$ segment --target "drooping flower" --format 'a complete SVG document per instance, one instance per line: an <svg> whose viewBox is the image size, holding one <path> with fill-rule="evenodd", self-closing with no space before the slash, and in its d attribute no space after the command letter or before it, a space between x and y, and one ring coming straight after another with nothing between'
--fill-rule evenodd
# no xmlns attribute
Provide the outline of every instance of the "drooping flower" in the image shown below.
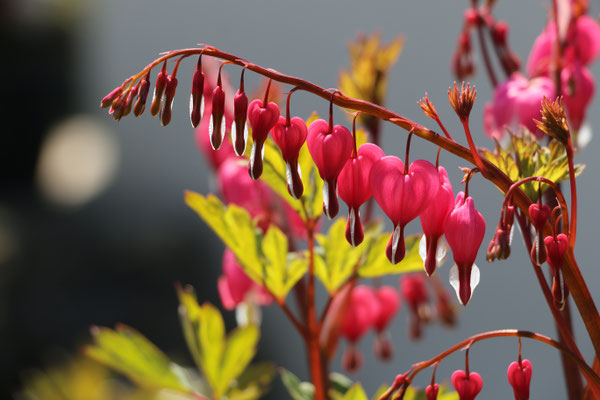
<svg viewBox="0 0 600 400"><path fill-rule="evenodd" d="M320 176L324 180L323 193L323 208L324 212L330 219L336 216L339 210L339 204L337 198L337 178L351 154L353 146L352 136L349 130L345 127L341 125L337 125L333 126L333 121L328 122L319 118L308 126L307 145L312 158L316 165Z"/></svg>
<svg viewBox="0 0 600 400"><path fill-rule="evenodd" d="M408 305L410 313L410 323L409 334L414 339L420 338L422 333L421 329L423 324L428 323L431 317L431 311L429 303L429 295L425 283L425 277L424 273L415 273L411 274L404 274L400 281L400 290L404 299Z"/></svg>
<svg viewBox="0 0 600 400"><path fill-rule="evenodd" d="M481 376L475 372L470 372L468 376L465 371L457 370L452 374L451 378L451 382L453 386L457 392L459 396L459 400L474 400L475 398L480 392L482 390L483 384Z"/></svg>
<svg viewBox="0 0 600 400"><path fill-rule="evenodd" d="M507 371L507 377L509 382L513 389L515 400L529 400L530 396L530 383L532 375L532 366L530 361L526 359L519 362L515 361L510 364Z"/></svg>
<svg viewBox="0 0 600 400"><path fill-rule="evenodd" d="M272 130L272 135L273 139L282 152L282 157L286 164L286 172L287 188L290 195L298 200L302 196L304 188L302 183L298 161L300 151L306 139L308 133L305 121L299 117L294 117L290 119L280 116L279 120Z"/></svg>
<svg viewBox="0 0 600 400"><path fill-rule="evenodd" d="M559 309L563 308L566 300L568 288L564 283L561 270L564 262L564 257L569 245L569 241L568 236L562 233L554 236L547 236L544 240L544 244L546 249L547 261L551 268L551 272L553 279L552 291L555 304Z"/></svg>
<svg viewBox="0 0 600 400"><path fill-rule="evenodd" d="M249 278L238 263L234 254L228 249L226 249L223 258L223 274L218 281L218 289L224 309L234 310L239 304L245 301L250 301L260 305L269 305L272 301L272 297L265 288L257 284Z"/></svg>
<svg viewBox="0 0 600 400"><path fill-rule="evenodd" d="M447 241L452 251L455 264L450 271L450 283L454 288L458 298L463 305L466 305L470 299L473 291L479 282L479 269L474 263L485 233L485 222L483 216L475 209L472 197L465 197L465 192L459 192L456 198L455 207L446 219L444 226L444 233Z"/></svg>
<svg viewBox="0 0 600 400"><path fill-rule="evenodd" d="M541 120L541 103L544 98L553 99L555 95L555 87L551 79L547 77L538 77L529 80L519 73L515 73L506 80L496 87L491 105L486 105L484 112L484 126L486 135L492 138L501 139L504 135L504 128L508 127L523 126L539 138L544 134L538 130L534 120Z"/></svg>
<svg viewBox="0 0 600 400"><path fill-rule="evenodd" d="M280 113L278 105L273 102L269 102L268 98L270 86L270 80L266 90L264 100L256 99L251 102L248 108L248 119L252 129L253 144L249 162L249 173L252 179L258 179L262 173L263 167L262 161L263 155L263 147L269 133L278 121Z"/></svg>
<svg viewBox="0 0 600 400"><path fill-rule="evenodd" d="M372 167L370 175L370 186L372 194L383 211L393 223L394 229L386 248L386 255L393 264L400 262L404 257L405 253L404 238L404 227L425 210L436 196L440 186L438 172L434 165L424 160L415 160L407 170L401 159L394 156L386 156L377 161Z"/></svg>
<svg viewBox="0 0 600 400"><path fill-rule="evenodd" d="M429 276L433 274L440 260L445 254L445 246L439 242L444 233L444 223L446 218L450 213L454 207L454 196L449 178L445 169L441 165L438 169L440 185L439 189L435 197L430 204L420 215L421 224L424 235L421 241L419 249L424 262L425 271Z"/></svg>
<svg viewBox="0 0 600 400"><path fill-rule="evenodd" d="M595 82L593 76L588 69L580 63L576 61L570 66L563 69L561 73L563 99L569 121L571 126L575 131L579 131L585 119L586 110L592 100L595 88Z"/></svg>
<svg viewBox="0 0 600 400"><path fill-rule="evenodd" d="M359 208L363 204L372 196L369 178L373 164L385 155L383 151L377 145L369 143L365 143L358 149L357 154L353 154L347 161L339 175L337 181L340 198L347 204L349 211L346 227L345 235L347 240L351 245L356 246L363 242L364 235L360 218Z"/></svg>
<svg viewBox="0 0 600 400"><path fill-rule="evenodd" d="M378 311L374 321L374 328L377 334L374 344L374 350L376 355L383 360L389 360L393 354L393 345L389 338L385 333L387 327L400 308L401 304L398 291L394 287L388 286L383 286L375 289L375 293L378 303Z"/></svg>
<svg viewBox="0 0 600 400"><path fill-rule="evenodd" d="M429 400L436 400L438 397L439 390L439 386L436 382L432 384L428 385L425 390L426 399Z"/></svg>

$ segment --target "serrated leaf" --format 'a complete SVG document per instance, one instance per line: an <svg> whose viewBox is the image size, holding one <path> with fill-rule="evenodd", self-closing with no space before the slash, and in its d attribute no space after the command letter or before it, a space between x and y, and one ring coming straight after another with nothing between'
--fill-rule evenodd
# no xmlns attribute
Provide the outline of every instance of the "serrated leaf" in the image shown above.
<svg viewBox="0 0 600 400"><path fill-rule="evenodd" d="M368 247L366 240L357 247L352 247L347 241L345 237L345 222L343 218L338 218L331 226L327 235L317 235L316 238L322 249L322 254L319 260L315 260L315 274L321 281L329 293L333 293L351 276L361 257Z"/></svg>
<svg viewBox="0 0 600 400"><path fill-rule="evenodd" d="M185 191L185 201L188 206L194 210L221 239L229 249L233 252L244 269L248 276L260 284L263 276L262 265L258 252L257 233L257 229L256 222L252 220L250 214L244 209L233 204L225 207L221 201L213 195L209 195L205 197L200 194L190 191Z"/></svg>
<svg viewBox="0 0 600 400"><path fill-rule="evenodd" d="M364 390L360 384L356 383L346 392L342 399L345 400L368 400L368 398Z"/></svg>
<svg viewBox="0 0 600 400"><path fill-rule="evenodd" d="M282 382L286 388L292 399L297 400L313 400L314 396L314 387L311 383L307 382L303 382L298 379L294 374L284 368L280 368L279 370Z"/></svg>
<svg viewBox="0 0 600 400"><path fill-rule="evenodd" d="M419 242L420 238L419 235L410 235L405 237L405 241L406 253L404 259L399 263L394 265L388 259L386 255L386 247L390 237L391 233L384 233L378 235L374 240L370 242L368 250L366 252L366 259L359 267L358 272L361 277L377 277L392 274L398 274L416 271L423 270L423 262L418 252Z"/></svg>
<svg viewBox="0 0 600 400"><path fill-rule="evenodd" d="M174 371L174 365L165 354L141 334L133 329L124 325L118 325L115 330L108 328L95 328L93 332L94 344L87 346L84 350L86 355L107 366L120 372L141 386L151 388L167 388L187 393L189 388Z"/></svg>

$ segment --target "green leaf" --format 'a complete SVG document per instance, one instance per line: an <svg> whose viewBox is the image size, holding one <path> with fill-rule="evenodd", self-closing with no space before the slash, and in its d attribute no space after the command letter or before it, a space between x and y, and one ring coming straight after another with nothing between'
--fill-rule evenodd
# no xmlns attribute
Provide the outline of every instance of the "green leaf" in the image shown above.
<svg viewBox="0 0 600 400"><path fill-rule="evenodd" d="M306 270L303 264L293 263L288 266L287 256L288 254L288 241L286 236L277 227L271 226L265 235L262 242L262 250L266 260L265 273L265 283L270 292L278 299L283 300L289 291L294 285L303 275Z"/></svg>
<svg viewBox="0 0 600 400"><path fill-rule="evenodd" d="M205 196L191 191L186 191L185 196L186 204L194 210L221 239L229 249L233 252L244 269L248 276L260 284L263 276L262 265L258 252L257 229L256 223L252 219L248 212L242 208L235 205L224 206L219 199L212 195Z"/></svg>
<svg viewBox="0 0 600 400"><path fill-rule="evenodd" d="M280 368L279 370L282 381L287 390L291 397L295 400L313 400L314 396L314 387L311 383L307 382L302 382L292 373L284 368Z"/></svg>
<svg viewBox="0 0 600 400"><path fill-rule="evenodd" d="M353 385L353 381L349 378L342 374L335 372L329 373L330 385L331 389L337 393L343 396Z"/></svg>
<svg viewBox="0 0 600 400"><path fill-rule="evenodd" d="M420 239L420 235L410 235L405 237L406 254L403 260L399 263L394 265L388 260L385 250L391 233L382 233L377 236L370 244L366 254L366 259L359 268L358 272L361 277L377 277L392 274L398 274L416 271L423 270L423 262L418 252L419 243Z"/></svg>
<svg viewBox="0 0 600 400"><path fill-rule="evenodd" d="M224 321L218 309L209 303L200 306L199 315L199 327L198 336L201 350L202 364L202 368L207 380L215 393L216 397L220 397L224 392L221 383L221 369L226 346Z"/></svg>
<svg viewBox="0 0 600 400"><path fill-rule="evenodd" d="M223 358L219 380L219 393L225 393L227 389L234 381L246 368L256 353L256 348L260 334L259 328L255 325L248 325L236 329L228 336L226 349Z"/></svg>
<svg viewBox="0 0 600 400"><path fill-rule="evenodd" d="M317 235L316 237L318 242L322 248L322 253L319 257L315 257L315 274L322 282L329 293L333 293L351 276L361 257L368 247L367 240L356 247L352 247L347 241L345 237L345 222L343 218L338 218L331 226L327 235Z"/></svg>
<svg viewBox="0 0 600 400"><path fill-rule="evenodd" d="M239 377L234 388L229 392L227 396L229 400L254 400L263 396L269 389L271 383L276 373L276 368L274 364L269 362L260 362L255 364L250 365Z"/></svg>
<svg viewBox="0 0 600 400"><path fill-rule="evenodd" d="M387 391L388 387L388 385L384 384L382 384L376 391L374 395L373 395L371 399L373 400L377 400Z"/></svg>
<svg viewBox="0 0 600 400"><path fill-rule="evenodd" d="M356 383L346 392L343 398L343 400L368 400L368 398L364 390L360 384Z"/></svg>
<svg viewBox="0 0 600 400"><path fill-rule="evenodd" d="M175 372L175 368L181 368L170 361L166 355L140 333L131 328L124 325L118 325L114 330L107 328L93 328L92 333L95 344L87 346L84 350L86 355L105 365L122 373L141 386L149 388L168 388L186 393L190 391L187 383L182 380L180 375Z"/></svg>

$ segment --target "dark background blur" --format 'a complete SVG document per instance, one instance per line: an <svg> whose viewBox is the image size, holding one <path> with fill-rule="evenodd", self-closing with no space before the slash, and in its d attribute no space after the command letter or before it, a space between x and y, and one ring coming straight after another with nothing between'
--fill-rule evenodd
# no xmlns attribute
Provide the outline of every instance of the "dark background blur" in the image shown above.
<svg viewBox="0 0 600 400"><path fill-rule="evenodd" d="M207 43L283 72L303 77L325 87L337 86L338 69L347 65L346 44L360 31L370 33L379 29L386 41L401 33L407 38L403 54L391 74L387 106L428 125L415 102L427 91L448 127L460 138L457 121L446 101L446 89L453 79L448 68L467 1L415 0L367 2L204 1L112 0L11 0L0 3L0 40L3 54L0 69L2 78L0 160L0 398L10 397L19 386L22 371L52 364L57 350L72 353L89 340L88 329L92 324L112 326L119 321L137 328L180 363L190 363L177 319L174 282L192 283L200 300L219 303L216 286L223 246L183 202L183 190L189 188L205 193L214 188L210 172L198 151L188 122L186 90L190 83L193 63L181 65L180 92L175 100L173 121L166 129L147 115L139 119L127 118L117 124L98 106L99 100L122 80L137 71L161 51ZM487 265L480 250L481 283L455 331L432 325L421 342L408 342L405 309L391 327L398 355L390 365L376 363L371 352L372 337L362 341L367 365L354 379L362 381L369 393L413 363L428 358L468 335L491 329L516 328L532 330L555 337L555 329L519 240L515 240L511 260ZM597 228L600 224L597 154L600 144L594 139L579 157L588 166L580 180L580 224L577 249L581 267L596 300L600 302L600 275L597 261ZM264 312L260 359L270 359L306 378L305 356L298 337L276 306ZM507 364L517 358L515 341L504 339L476 345L471 352L471 368L483 374L483 399L505 399L512 395L505 377ZM495 15L511 23L510 41L523 61L544 23L549 2L500 0ZM536 343L524 342L524 355L533 361L533 398L564 398L564 383L558 354ZM496 224L501 200L499 192L477 177L471 190L488 226L485 247ZM492 91L482 72L472 80L478 87L478 101L474 109L473 132L481 132L481 112ZM306 116L313 110L325 113L325 102L300 92L294 100L294 113ZM383 140L385 152L401 154L406 134L385 125ZM448 378L451 372L464 364L460 353L441 364L437 376ZM461 162L443 154L442 158L457 188ZM593 354L579 318L574 319L583 354ZM426 143L416 143L414 153L432 159L436 150ZM596 99L587 113L593 131L600 127ZM270 398L285 398L278 381ZM591 1L591 15L599 15L598 2ZM491 146L491 142L479 134L478 144ZM259 83L257 77L248 75L248 85ZM427 372L417 383L424 384L429 377ZM332 367L340 371L339 356ZM396 285L396 276L384 281ZM225 313L231 326L233 313ZM591 70L598 77L597 64ZM420 228L413 222L410 231Z"/></svg>

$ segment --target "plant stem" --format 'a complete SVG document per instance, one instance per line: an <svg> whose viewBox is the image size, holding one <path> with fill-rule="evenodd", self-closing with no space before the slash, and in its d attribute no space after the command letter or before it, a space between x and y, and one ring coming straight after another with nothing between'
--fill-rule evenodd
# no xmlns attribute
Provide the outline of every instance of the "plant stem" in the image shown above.
<svg viewBox="0 0 600 400"><path fill-rule="evenodd" d="M314 400L327 400L327 380L319 342L320 334L320 325L317 321L315 302L315 284L314 261L314 226L311 219L307 224L308 236L309 266L308 276L307 299L308 306L307 311L308 333L307 343L309 354L309 360L311 379L315 389Z"/></svg>

